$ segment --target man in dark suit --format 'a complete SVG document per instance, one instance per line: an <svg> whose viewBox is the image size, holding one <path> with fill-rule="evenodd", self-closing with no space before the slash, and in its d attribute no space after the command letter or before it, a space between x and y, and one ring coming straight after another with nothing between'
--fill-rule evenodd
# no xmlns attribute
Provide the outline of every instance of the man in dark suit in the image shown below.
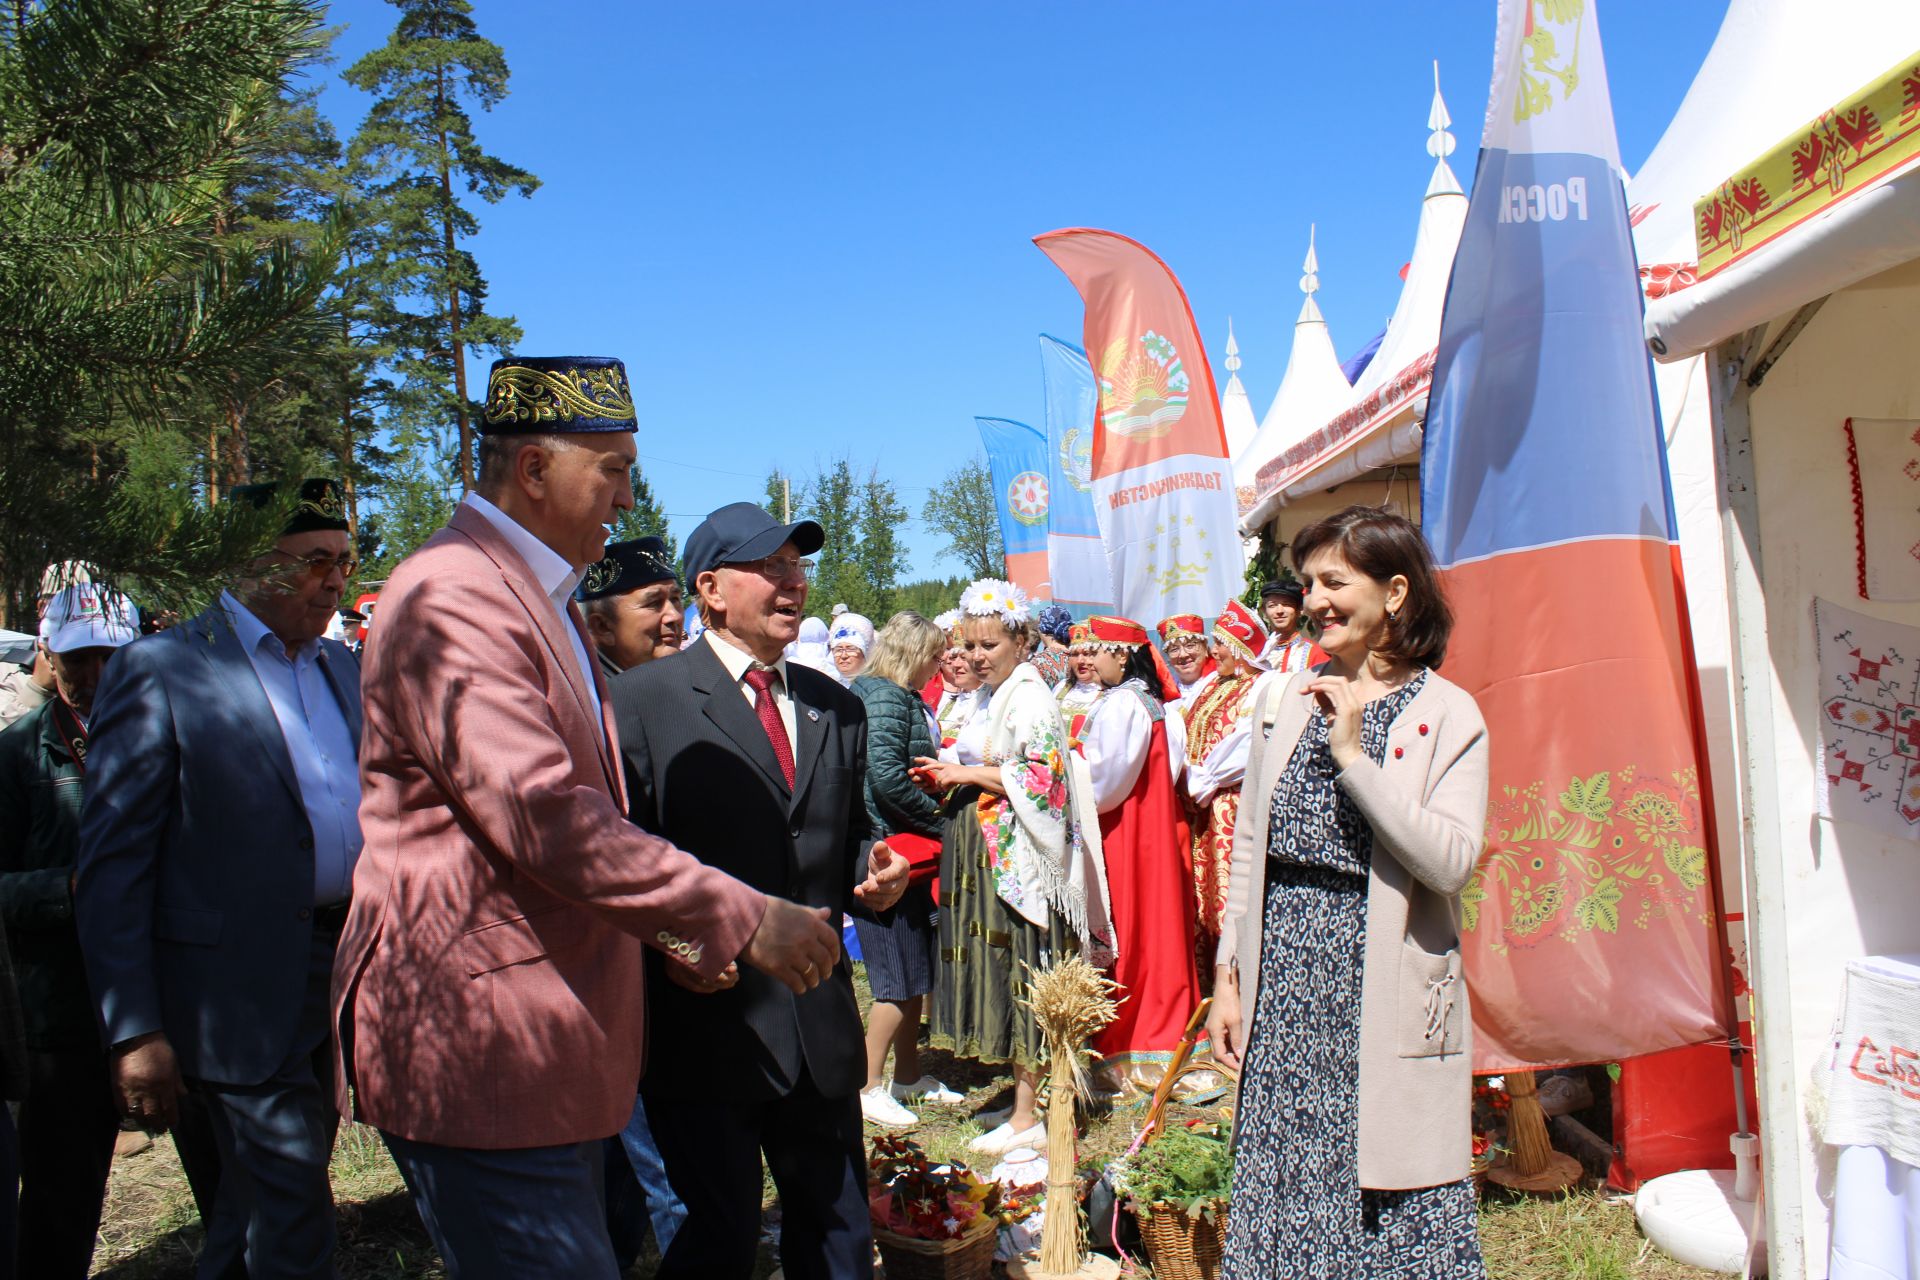
<svg viewBox="0 0 1920 1280"><path fill-rule="evenodd" d="M357 752L361 725L358 665L341 644L321 638L355 569L337 482L307 481L281 538L202 616L121 648L101 679L89 728L88 785L80 826L75 911L88 978L110 1047L113 1083L127 1114L156 1128L174 1123L186 1089L206 1105L220 1152L219 1188L198 1275L219 1276L242 1255L251 1277L332 1277L334 1233L328 1164L337 1118L330 1095L328 994L334 953L359 848ZM248 487L234 497L263 507L281 501L268 489Z"/></svg>
<svg viewBox="0 0 1920 1280"><path fill-rule="evenodd" d="M863 799L866 729L862 704L828 676L783 660L805 608L809 554L823 545L823 531L810 520L784 526L752 503L737 503L713 512L687 540L683 572L708 628L702 639L678 656L626 671L610 684L635 822L754 887L805 904L835 923L844 911L885 912L907 887L907 864L871 838ZM673 1189L688 1208L659 1275L717 1280L751 1274L758 1236L763 1152L782 1204L782 1263L793 1280L871 1275L871 1245L858 1092L866 1078L860 1019L844 954L829 979L800 995L763 974L732 969L710 982L679 965L651 964L648 998L653 1018L642 1098Z"/></svg>

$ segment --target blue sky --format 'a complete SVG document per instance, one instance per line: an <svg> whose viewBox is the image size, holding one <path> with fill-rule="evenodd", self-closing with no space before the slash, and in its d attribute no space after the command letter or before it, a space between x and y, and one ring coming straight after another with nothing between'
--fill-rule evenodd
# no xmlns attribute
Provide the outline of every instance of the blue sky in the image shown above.
<svg viewBox="0 0 1920 1280"><path fill-rule="evenodd" d="M1040 422L1039 331L1080 340L1078 295L1029 240L1057 226L1092 225L1128 233L1161 254L1185 284L1218 376L1231 314L1255 411L1264 414L1286 362L1309 223L1317 223L1322 305L1343 358L1378 331L1392 311L1432 163L1424 148L1435 58L1459 139L1455 170L1469 184L1490 69L1494 0L1227 3L1054 0L1001 3L552 0L475 0L479 31L503 47L513 74L511 96L475 126L486 149L541 176L537 194L479 208L484 231L472 245L490 281L492 309L519 319L526 354L611 354L626 360L641 420L641 462L683 537L710 508L757 495L772 466L804 475L841 454L894 480L913 513L911 577L958 572L917 516L930 486L978 449L974 414ZM1600 15L1623 158L1631 170L1645 158L1681 100L1725 13L1725 0L1601 0ZM382 0L336 0L338 67L386 40L399 15ZM347 137L370 100L334 79L323 103Z"/></svg>

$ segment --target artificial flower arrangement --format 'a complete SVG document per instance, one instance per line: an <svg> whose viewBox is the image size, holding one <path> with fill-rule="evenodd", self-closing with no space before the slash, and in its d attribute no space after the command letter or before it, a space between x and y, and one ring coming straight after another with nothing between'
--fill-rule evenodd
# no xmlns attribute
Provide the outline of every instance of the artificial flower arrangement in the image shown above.
<svg viewBox="0 0 1920 1280"><path fill-rule="evenodd" d="M999 1216L1003 1208L1001 1188L961 1163L933 1163L918 1145L904 1137L882 1136L874 1138L870 1167L870 1215L875 1226L909 1238L940 1241L961 1238L983 1214Z"/></svg>

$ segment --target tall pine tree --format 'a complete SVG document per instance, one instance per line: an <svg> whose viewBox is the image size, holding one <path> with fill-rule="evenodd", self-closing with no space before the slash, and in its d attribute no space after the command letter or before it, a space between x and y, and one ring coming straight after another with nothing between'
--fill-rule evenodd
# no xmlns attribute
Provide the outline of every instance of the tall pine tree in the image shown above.
<svg viewBox="0 0 1920 1280"><path fill-rule="evenodd" d="M513 318L486 313L486 283L474 258L462 245L478 231L479 221L461 198L463 191L495 204L511 192L529 197L540 184L534 175L485 152L475 138L468 103L489 111L507 95L509 71L501 48L478 35L467 0L390 0L402 13L389 42L365 55L345 72L345 80L377 98L349 148L350 159L367 175L367 196L379 205L373 224L382 230L366 264L385 299L392 366L402 379L390 407L405 424L423 432L454 422L456 473L461 490L471 489L474 477L473 401L466 355L509 350L521 335Z"/></svg>
<svg viewBox="0 0 1920 1280"><path fill-rule="evenodd" d="M193 608L226 571L271 538L270 520L195 503L194 472L207 438L209 394L222 387L262 388L312 357L322 339L315 302L337 269L339 241L325 225L306 235L282 234L263 221L245 235L235 232L235 199L259 157L271 153L289 71L321 46L316 5L299 0L158 5L146 0L0 0L0 450L0 603L22 606L48 560L85 559L151 604Z"/></svg>
<svg viewBox="0 0 1920 1280"><path fill-rule="evenodd" d="M896 589L900 576L908 566L908 551L899 533L909 514L891 482L881 478L876 466L870 472L859 494L858 525L859 540L856 556L861 586L865 593L865 612L878 625L894 611Z"/></svg>

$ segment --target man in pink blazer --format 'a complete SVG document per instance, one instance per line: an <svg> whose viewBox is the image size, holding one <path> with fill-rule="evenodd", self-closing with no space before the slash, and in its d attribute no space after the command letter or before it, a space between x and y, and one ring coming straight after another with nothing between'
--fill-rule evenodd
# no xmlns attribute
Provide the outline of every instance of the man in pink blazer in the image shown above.
<svg viewBox="0 0 1920 1280"><path fill-rule="evenodd" d="M456 1279L617 1276L600 1200L602 1140L622 1129L633 1109L645 1042L643 944L655 947L694 984L726 981L741 961L802 992L826 979L839 955L839 937L820 912L765 895L627 823L619 744L579 611L569 598L584 568L601 557L608 522L630 506L635 420L623 368L613 359L574 357L496 361L482 418L479 485L440 532L398 567L382 592L381 623L365 655L361 822L365 839L334 977L342 1113L380 1128L450 1273Z"/></svg>

